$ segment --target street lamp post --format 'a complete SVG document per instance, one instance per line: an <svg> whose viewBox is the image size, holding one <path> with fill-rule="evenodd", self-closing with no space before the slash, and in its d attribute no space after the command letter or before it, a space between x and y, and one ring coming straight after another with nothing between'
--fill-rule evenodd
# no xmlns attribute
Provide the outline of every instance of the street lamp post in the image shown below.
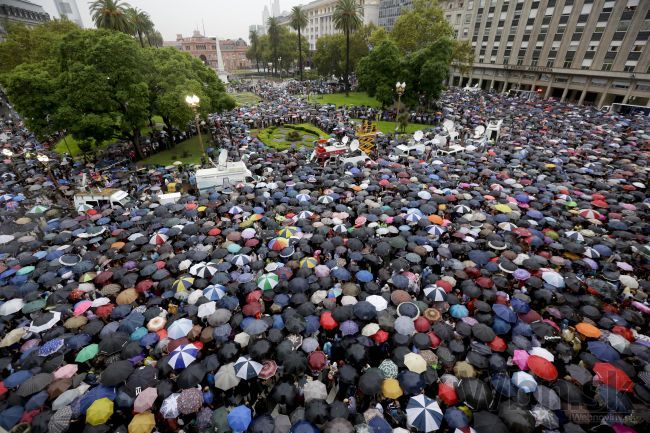
<svg viewBox="0 0 650 433"><path fill-rule="evenodd" d="M198 109L200 102L200 98L196 95L189 95L185 97L185 101L190 107L193 111L195 115L195 124L196 126L203 157L206 157L206 154L202 138L199 121L199 116Z"/></svg>
<svg viewBox="0 0 650 433"><path fill-rule="evenodd" d="M405 82L401 82L401 83L398 81L395 86L398 97L398 101L396 115L396 131L398 131L399 127L399 116L401 104L401 96L404 94L406 85Z"/></svg>

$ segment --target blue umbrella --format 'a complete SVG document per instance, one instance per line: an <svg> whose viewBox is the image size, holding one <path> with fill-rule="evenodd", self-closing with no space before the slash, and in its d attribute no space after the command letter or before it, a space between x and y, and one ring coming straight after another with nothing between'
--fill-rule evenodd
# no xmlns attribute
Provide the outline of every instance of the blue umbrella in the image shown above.
<svg viewBox="0 0 650 433"><path fill-rule="evenodd" d="M385 419L379 416L374 416L368 423L369 433L392 433L392 428Z"/></svg>
<svg viewBox="0 0 650 433"><path fill-rule="evenodd" d="M340 280L345 281L349 281L351 277L351 276L350 272L345 268L341 267L336 266L338 267L333 268L330 274L333 277Z"/></svg>
<svg viewBox="0 0 650 433"><path fill-rule="evenodd" d="M38 355L44 357L46 357L56 352L63 347L65 341L61 338L56 338L47 342L39 348Z"/></svg>
<svg viewBox="0 0 650 433"><path fill-rule="evenodd" d="M291 426L290 433L320 433L320 430L313 424L305 420L301 420Z"/></svg>
<svg viewBox="0 0 650 433"><path fill-rule="evenodd" d="M29 371L23 370L19 370L6 378L3 382L6 388L14 388L19 386L34 375Z"/></svg>
<svg viewBox="0 0 650 433"><path fill-rule="evenodd" d="M619 360L620 356L618 352L611 346L601 341L589 341L588 344L588 350L598 359L602 361L609 362L613 362Z"/></svg>
<svg viewBox="0 0 650 433"><path fill-rule="evenodd" d="M468 310L464 305L456 304L457 305L453 305L450 309L450 313L452 317L459 318L467 317L469 314Z"/></svg>
<svg viewBox="0 0 650 433"><path fill-rule="evenodd" d="M469 421L466 414L458 408L454 407L451 407L446 410L444 415L444 419L450 427L456 429L460 429L465 427L469 425Z"/></svg>
<svg viewBox="0 0 650 433"><path fill-rule="evenodd" d="M421 394L414 397L411 397L406 407L407 421L408 425L413 427L422 432L430 432L439 429L443 418L442 412L437 402L423 394Z"/></svg>
<svg viewBox="0 0 650 433"><path fill-rule="evenodd" d="M365 283L369 282L373 280L373 276L372 273L366 270L361 270L356 273L356 279L361 282Z"/></svg>
<svg viewBox="0 0 650 433"><path fill-rule="evenodd" d="M243 405L241 405L234 408L227 416L227 420L229 425L233 430L235 432L243 432L247 430L252 420L252 413L250 408Z"/></svg>
<svg viewBox="0 0 650 433"><path fill-rule="evenodd" d="M509 323L516 323L517 317L514 311L509 308L505 305L501 304L493 304L492 309L495 313L497 317Z"/></svg>
<svg viewBox="0 0 650 433"><path fill-rule="evenodd" d="M20 420L24 412L24 408L20 406L12 406L0 412L0 426L8 431L12 429Z"/></svg>

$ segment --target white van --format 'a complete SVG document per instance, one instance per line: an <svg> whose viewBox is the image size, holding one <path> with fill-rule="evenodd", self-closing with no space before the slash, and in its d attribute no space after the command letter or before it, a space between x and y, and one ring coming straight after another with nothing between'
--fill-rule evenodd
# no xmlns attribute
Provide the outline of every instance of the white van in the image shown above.
<svg viewBox="0 0 650 433"><path fill-rule="evenodd" d="M219 158L217 167L208 169L200 169L196 171L195 178L196 186L200 194L206 194L209 189L219 189L235 185L239 183L253 182L253 176L251 172L243 161L235 161L231 162L227 161L227 151L222 148Z"/></svg>
<svg viewBox="0 0 650 433"><path fill-rule="evenodd" d="M76 209L83 204L87 204L95 208L99 208L108 205L112 208L116 206L124 207L126 203L130 201L128 194L124 191L107 187L106 189L93 189L86 192L79 192L74 195L74 204Z"/></svg>

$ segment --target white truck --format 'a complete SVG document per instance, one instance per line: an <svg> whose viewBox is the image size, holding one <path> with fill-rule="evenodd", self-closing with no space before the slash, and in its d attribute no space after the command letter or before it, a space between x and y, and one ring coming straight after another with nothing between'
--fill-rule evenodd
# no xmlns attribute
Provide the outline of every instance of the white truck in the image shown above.
<svg viewBox="0 0 650 433"><path fill-rule="evenodd" d="M104 189L94 189L84 192L79 192L75 194L73 199L75 207L76 208L84 204L92 206L94 208L100 208L107 205L114 209L115 206L124 207L126 203L130 201L128 194L122 190L110 188Z"/></svg>
<svg viewBox="0 0 650 433"><path fill-rule="evenodd" d="M427 149L426 143L422 141L424 137L424 133L418 129L413 136L413 140L409 140L407 144L401 144L396 146L393 154L397 157L415 157L424 155Z"/></svg>
<svg viewBox="0 0 650 433"><path fill-rule="evenodd" d="M200 169L196 171L195 178L197 188L200 194L205 194L212 189L221 189L229 186L233 186L239 183L253 182L253 176L251 172L247 167L244 161L228 161L228 155L226 150L222 149L220 153L216 167L208 169Z"/></svg>

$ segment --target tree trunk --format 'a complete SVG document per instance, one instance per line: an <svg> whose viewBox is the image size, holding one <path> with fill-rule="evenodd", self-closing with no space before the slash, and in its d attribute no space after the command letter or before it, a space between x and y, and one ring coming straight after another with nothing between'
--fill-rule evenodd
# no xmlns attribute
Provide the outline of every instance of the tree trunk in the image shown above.
<svg viewBox="0 0 650 433"><path fill-rule="evenodd" d="M141 148L140 143L141 132L139 128L134 128L132 135L132 140L136 154L137 159L140 160L144 159L144 155Z"/></svg>
<svg viewBox="0 0 650 433"><path fill-rule="evenodd" d="M350 34L348 29L346 29L346 67L345 86L346 96L349 96L350 86L349 76L350 74Z"/></svg>
<svg viewBox="0 0 650 433"><path fill-rule="evenodd" d="M139 30L137 31L138 35L141 45L142 48L144 48L144 41L142 36L142 32Z"/></svg>
<svg viewBox="0 0 650 433"><path fill-rule="evenodd" d="M302 58L301 39L301 30L299 26L298 29L298 38L299 58L299 73L300 81L303 81L303 62Z"/></svg>

